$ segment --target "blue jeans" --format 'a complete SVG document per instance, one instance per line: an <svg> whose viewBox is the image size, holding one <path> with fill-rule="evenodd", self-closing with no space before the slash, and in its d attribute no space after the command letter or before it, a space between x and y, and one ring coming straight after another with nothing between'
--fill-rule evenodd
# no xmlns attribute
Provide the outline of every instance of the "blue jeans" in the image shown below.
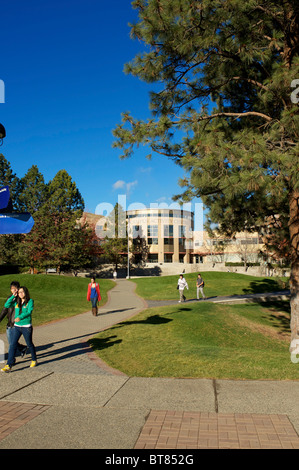
<svg viewBox="0 0 299 470"><path fill-rule="evenodd" d="M14 363L16 353L18 345L19 338L23 335L30 353L31 353L32 361L36 361L36 354L35 347L32 341L32 334L33 330L32 326L28 327L22 327L14 326L11 332L11 341L8 354L8 359L7 363L11 368Z"/></svg>
<svg viewBox="0 0 299 470"><path fill-rule="evenodd" d="M92 308L96 308L97 307L98 297L95 297L90 299L92 304Z"/></svg>
<svg viewBox="0 0 299 470"><path fill-rule="evenodd" d="M10 346L12 339L12 333L13 327L11 327L7 326L6 331L7 339ZM20 354L25 348L27 347L19 343L17 343L17 352L18 350Z"/></svg>

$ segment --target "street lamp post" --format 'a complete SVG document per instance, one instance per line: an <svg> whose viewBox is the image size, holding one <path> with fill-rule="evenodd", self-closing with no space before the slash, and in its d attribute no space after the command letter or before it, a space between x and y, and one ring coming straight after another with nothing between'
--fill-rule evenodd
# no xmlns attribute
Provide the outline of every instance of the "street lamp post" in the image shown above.
<svg viewBox="0 0 299 470"><path fill-rule="evenodd" d="M127 246L127 279L130 279L130 268L129 251L129 218L128 216L127 223L127 237L128 241Z"/></svg>
<svg viewBox="0 0 299 470"><path fill-rule="evenodd" d="M0 147L3 143L3 138L5 138L6 137L6 133L5 128L0 122Z"/></svg>

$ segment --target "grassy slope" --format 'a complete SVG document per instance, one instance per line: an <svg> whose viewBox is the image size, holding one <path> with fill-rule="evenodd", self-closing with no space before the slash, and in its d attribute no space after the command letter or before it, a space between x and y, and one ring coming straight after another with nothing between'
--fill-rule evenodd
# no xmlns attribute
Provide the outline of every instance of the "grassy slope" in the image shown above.
<svg viewBox="0 0 299 470"><path fill-rule="evenodd" d="M52 275L33 275L24 274L20 275L8 275L0 276L0 303L1 309L10 293L9 288L11 281L15 280L19 281L21 285L25 285L29 289L30 295L34 300L33 324L36 326L51 321L72 316L90 310L91 304L86 300L87 288L89 279L73 277L68 277ZM100 305L103 305L107 300L107 292L115 284L109 280L99 280L100 289L102 298ZM0 324L0 332L4 332L6 325L6 318Z"/></svg>
<svg viewBox="0 0 299 470"><path fill-rule="evenodd" d="M163 307L148 309L130 320L102 332L92 340L92 345L103 360L113 367L121 370L130 376L197 377L213 378L254 379L288 379L299 380L299 365L291 363L289 351L289 315L287 301L276 305L264 304L263 306L255 304L235 305L217 305L203 302L179 306Z"/></svg>
<svg viewBox="0 0 299 470"><path fill-rule="evenodd" d="M247 293L251 294L256 293L270 292L278 290L282 290L287 283L287 279L257 277L235 273L221 272L216 272L213 271L201 273L205 283L205 294L209 297L215 296L238 295ZM178 298L178 294L176 289L178 276L167 276L163 277L143 278L133 279L137 286L136 293L142 297L149 300L169 300ZM187 298L196 298L196 283L197 273L193 273L184 275L189 287L189 291L185 291Z"/></svg>
<svg viewBox="0 0 299 470"><path fill-rule="evenodd" d="M252 379L299 379L298 367L291 362L288 349L290 334L289 326L290 314L288 302L274 302L266 304L223 305L201 302L148 309L132 319L100 333L91 343L102 359L112 366L132 376L198 377ZM232 295L251 293L269 292L283 289L285 280L260 278L234 273L206 272L202 275L206 283L205 292L207 296ZM178 276L134 279L137 285L137 293L144 298L157 300L176 299L178 295L176 288ZM195 286L197 274L185 274L190 289L187 293L187 298L195 298L196 294Z"/></svg>

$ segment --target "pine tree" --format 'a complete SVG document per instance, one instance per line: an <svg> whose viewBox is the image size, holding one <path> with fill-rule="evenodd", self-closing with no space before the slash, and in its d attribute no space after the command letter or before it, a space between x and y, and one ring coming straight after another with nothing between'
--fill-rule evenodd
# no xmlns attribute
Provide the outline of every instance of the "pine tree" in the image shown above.
<svg viewBox="0 0 299 470"><path fill-rule="evenodd" d="M78 218L80 218L84 209L84 201L75 183L67 172L66 170L60 170L55 176L52 181L49 182L48 187L48 191L49 193L47 202L47 206L50 212L63 213L69 212L74 214Z"/></svg>
<svg viewBox="0 0 299 470"><path fill-rule="evenodd" d="M27 172L23 178L21 178L20 183L21 189L19 195L19 206L22 211L31 213L32 215L38 211L43 205L46 201L48 196L47 185L45 182L44 177L36 165L33 165Z"/></svg>
<svg viewBox="0 0 299 470"><path fill-rule="evenodd" d="M128 239L126 235L126 221L125 212L120 204L116 203L113 211L109 215L106 220L105 230L108 234L103 241L101 247L105 256L109 261L109 262L114 264L117 271L118 265L124 262L124 257L128 252Z"/></svg>
<svg viewBox="0 0 299 470"><path fill-rule="evenodd" d="M7 207L1 210L2 213L9 213L13 211L19 209L19 194L21 187L20 181L16 174L13 171L10 164L4 156L5 155L0 154L0 187L9 186L10 195L10 199ZM18 264L18 247L22 236L18 235L0 235L0 264Z"/></svg>
<svg viewBox="0 0 299 470"><path fill-rule="evenodd" d="M1 211L4 212L10 212L13 210L19 210L19 202L18 198L21 187L20 180L17 176L12 170L10 164L4 156L3 154L0 154L0 187L9 186L10 196L10 201L6 210Z"/></svg>
<svg viewBox="0 0 299 470"><path fill-rule="evenodd" d="M42 212L52 222L47 225L46 240L48 259L47 264L56 267L59 273L62 266L67 267L70 265L74 248L77 241L76 234L79 236L79 231L75 232L75 227L83 212L84 208L84 201L76 185L72 180L69 174L64 170L60 170L48 185L48 195L46 203L42 206Z"/></svg>
<svg viewBox="0 0 299 470"><path fill-rule="evenodd" d="M30 266L30 270L33 274L35 270L47 267L50 254L47 241L47 235L51 227L52 223L51 215L46 211L42 209L47 200L48 196L48 186L45 182L43 174L39 170L37 166L33 165L26 173L20 181L19 205L21 210L28 212L33 216L35 223L30 233L22 237L22 243L19 247L19 263Z"/></svg>
<svg viewBox="0 0 299 470"><path fill-rule="evenodd" d="M209 221L219 223L223 234L231 235L238 231L263 231L277 250L286 246L291 262L291 351L295 341L299 341L299 245L298 108L296 91L292 87L299 75L299 22L298 3L293 0L160 0L135 0L132 5L139 11L139 21L131 27L131 35L145 44L145 52L138 55L124 69L147 83L157 83L158 91L150 93L150 108L153 116L147 121L135 120L129 112L123 114L123 122L114 129L115 146L123 149L123 157L131 156L136 145L146 144L155 152L170 158L185 169L187 175L179 182L185 191L176 198L186 201L199 196L209 210Z"/></svg>

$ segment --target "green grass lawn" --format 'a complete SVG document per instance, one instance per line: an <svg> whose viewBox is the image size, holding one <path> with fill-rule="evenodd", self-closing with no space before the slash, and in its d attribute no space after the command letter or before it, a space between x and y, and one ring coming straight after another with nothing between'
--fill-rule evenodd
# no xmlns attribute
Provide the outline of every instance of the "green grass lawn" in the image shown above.
<svg viewBox="0 0 299 470"><path fill-rule="evenodd" d="M290 315L288 302L273 302L265 304L220 305L202 301L197 303L177 304L171 306L147 309L131 319L99 333L91 342L97 354L111 366L123 371L130 376L159 377L186 377L248 379L299 380L299 365L291 363L289 351L290 333L289 327ZM0 277L0 301L3 305L9 293L9 285L13 279L28 287L35 304L33 316L33 324L38 325L75 315L90 310L90 303L86 301L87 286L90 279L47 275L6 275ZM206 272L203 276L206 282L206 296L239 294L272 291L283 288L280 279L258 278L231 273ZM177 276L141 279L136 280L138 294L147 298L166 299L177 298L176 284ZM110 280L99 280L102 297L101 306L107 301L107 293L115 284ZM188 298L195 297L195 274L187 274L186 278L190 287ZM4 332L6 324L5 318L0 325L0 332Z"/></svg>
<svg viewBox="0 0 299 470"><path fill-rule="evenodd" d="M288 278L281 278L257 277L235 273L209 271L201 274L205 282L205 286L204 291L206 296L210 297L217 296L237 295L270 292L281 290L288 286ZM176 288L179 275L175 276L169 276L133 279L137 286L136 293L145 299L150 300L170 300L179 298ZM189 291L184 290L186 297L190 299L196 298L196 285L197 273L192 273L184 275L189 287Z"/></svg>
<svg viewBox="0 0 299 470"><path fill-rule="evenodd" d="M38 274L38 275L23 274L21 275L6 275L0 276L0 303L1 311L7 298L10 294L10 283L15 280L28 287L32 299L34 299L33 324L37 326L51 321L69 317L81 313L85 312L91 309L91 304L86 299L89 279L85 278ZM107 292L114 286L114 282L110 280L102 279L97 281L99 282L102 299L98 306L100 306L107 302ZM4 333L6 326L6 317L0 324L0 332Z"/></svg>
<svg viewBox="0 0 299 470"><path fill-rule="evenodd" d="M90 341L95 351L106 363L130 376L157 377L182 377L230 379L246 379L299 380L299 366L291 362L289 350L290 336L289 325L290 315L288 302L282 302L259 304L223 305L204 302L147 309L132 319L121 323L100 333Z"/></svg>

